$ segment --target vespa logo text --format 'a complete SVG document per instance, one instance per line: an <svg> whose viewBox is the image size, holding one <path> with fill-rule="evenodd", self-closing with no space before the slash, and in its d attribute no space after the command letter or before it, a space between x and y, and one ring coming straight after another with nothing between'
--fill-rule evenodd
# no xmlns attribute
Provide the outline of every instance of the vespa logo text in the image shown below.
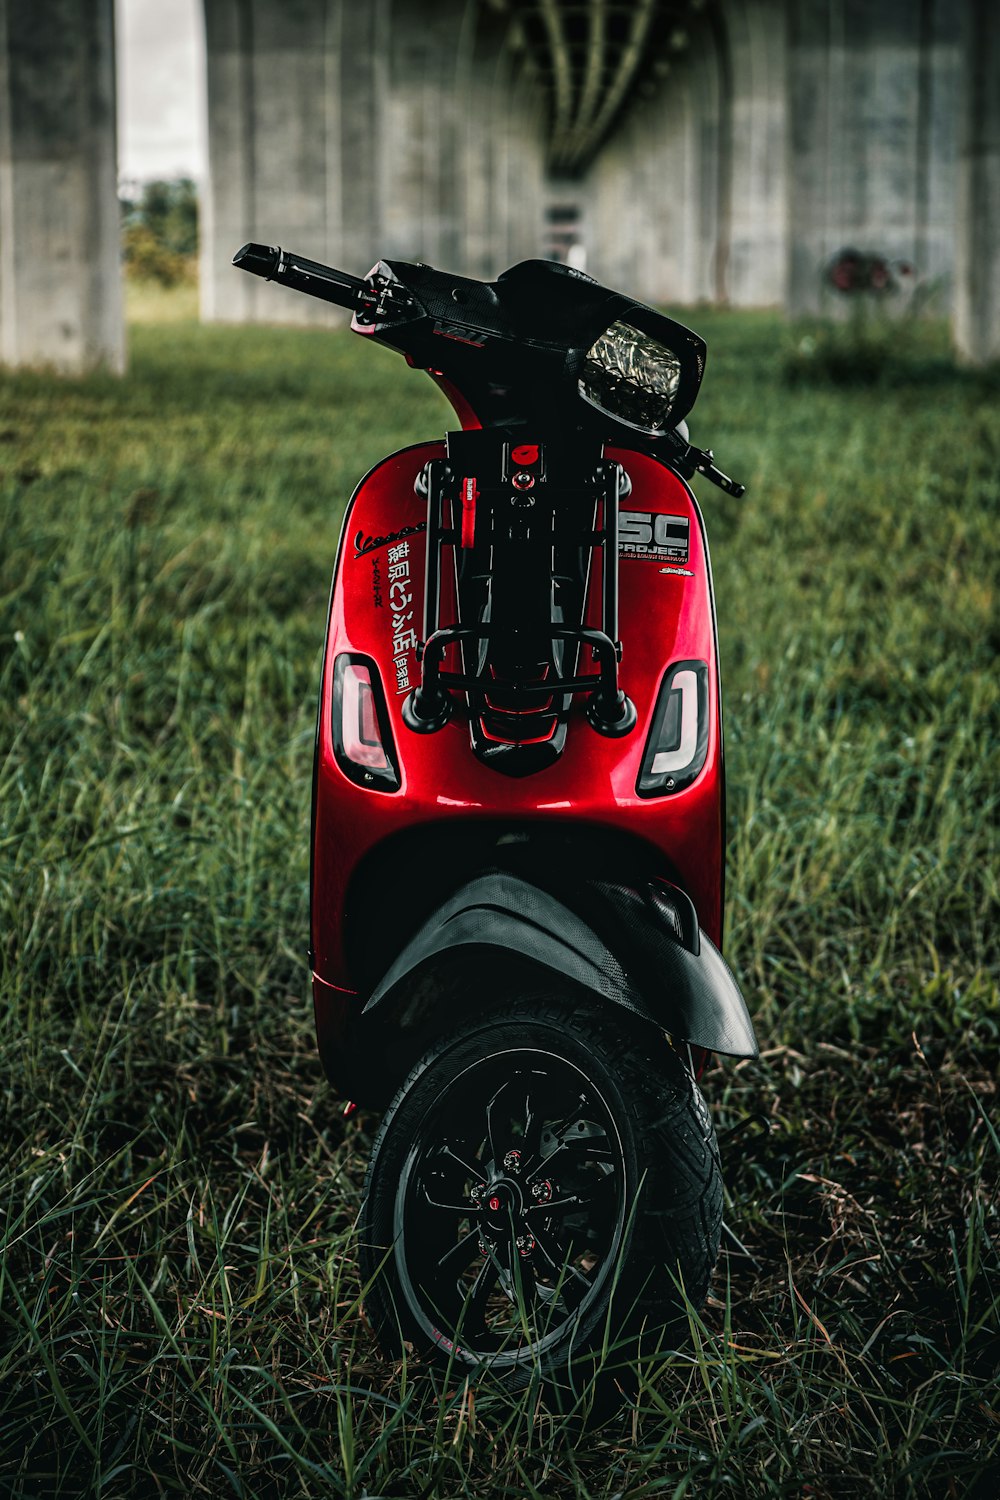
<svg viewBox="0 0 1000 1500"><path fill-rule="evenodd" d="M422 532L426 530L426 522L420 522L413 525L404 527L397 531L383 536L365 536L363 531L358 531L354 539L355 551L355 557L359 558L380 547L396 542L405 537Z"/></svg>

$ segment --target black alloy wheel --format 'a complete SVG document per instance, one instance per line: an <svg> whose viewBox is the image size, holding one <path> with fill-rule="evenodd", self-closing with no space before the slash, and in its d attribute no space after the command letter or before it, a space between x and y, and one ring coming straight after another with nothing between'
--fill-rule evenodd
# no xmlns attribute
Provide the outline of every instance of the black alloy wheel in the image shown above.
<svg viewBox="0 0 1000 1500"><path fill-rule="evenodd" d="M711 1122L697 1087L659 1032L627 1016L582 1010L571 997L523 1000L504 1013L482 1015L428 1050L392 1101L375 1142L359 1222L360 1255L368 1315L386 1349L396 1354L406 1341L436 1361L489 1367L515 1387L525 1384L535 1369L559 1386L571 1366L577 1375L593 1368L602 1350L610 1366L627 1364L640 1333L648 1340L676 1337L687 1321L683 1294L700 1306L718 1252L722 1207L718 1154Z"/></svg>

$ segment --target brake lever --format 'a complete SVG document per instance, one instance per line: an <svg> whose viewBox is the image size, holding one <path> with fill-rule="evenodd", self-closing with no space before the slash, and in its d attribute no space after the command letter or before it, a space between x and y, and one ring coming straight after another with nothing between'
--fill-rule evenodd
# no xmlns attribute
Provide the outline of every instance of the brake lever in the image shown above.
<svg viewBox="0 0 1000 1500"><path fill-rule="evenodd" d="M702 450L687 442L675 431L665 434L674 464L685 478L690 479L696 473L700 473L725 492L737 499L745 494L746 486L730 478L714 464L713 450Z"/></svg>
<svg viewBox="0 0 1000 1500"><path fill-rule="evenodd" d="M714 464L712 450L706 450L702 456L703 461L695 465L697 472L701 473L714 484L728 494L736 498L741 498L745 493L746 489L745 485L729 477Z"/></svg>

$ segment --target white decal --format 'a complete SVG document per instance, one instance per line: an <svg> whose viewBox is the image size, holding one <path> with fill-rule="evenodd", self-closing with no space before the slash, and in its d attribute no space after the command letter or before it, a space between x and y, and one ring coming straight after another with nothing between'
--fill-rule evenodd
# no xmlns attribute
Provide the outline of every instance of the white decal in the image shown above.
<svg viewBox="0 0 1000 1500"><path fill-rule="evenodd" d="M411 623L413 617L411 584L408 558L410 545L405 541L396 546L390 547L387 554L389 583L388 600L392 616L392 651L396 677L396 693L403 693L410 689L409 652L416 649L417 638Z"/></svg>

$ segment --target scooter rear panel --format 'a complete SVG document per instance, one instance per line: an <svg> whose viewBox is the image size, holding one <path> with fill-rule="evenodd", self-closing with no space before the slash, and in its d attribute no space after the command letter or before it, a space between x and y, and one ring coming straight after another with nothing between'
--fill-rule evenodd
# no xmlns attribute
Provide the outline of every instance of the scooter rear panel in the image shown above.
<svg viewBox="0 0 1000 1500"><path fill-rule="evenodd" d="M444 444L428 442L384 459L361 483L346 513L337 562L321 688L314 805L312 947L318 995L357 989L345 952L343 924L355 872L371 850L400 832L448 819L507 821L511 825L572 821L574 828L619 829L660 852L664 873L680 879L694 901L702 925L715 942L721 938L723 794L720 700L711 573L703 524L693 493L673 471L644 454L608 447L606 457L625 466L633 491L620 509L620 633L623 649L619 683L637 708L637 726L623 738L602 737L586 722L584 697L573 699L564 751L554 764L518 780L499 774L471 752L469 725L458 713L437 733L416 734L403 723L402 702L421 678L416 650L423 620L426 502L414 492L414 482L429 460L445 456ZM661 683L672 663L698 661L707 667L708 731L704 765L690 786L662 796L639 795L636 789ZM400 784L395 792L344 774L334 750L334 671L341 653L351 653L374 665L381 682ZM386 963L393 957L394 906L423 875L419 869L399 869L397 891L385 890ZM599 620L600 569L591 567L587 622ZM442 581L442 619L454 608L454 585L445 569Z"/></svg>

